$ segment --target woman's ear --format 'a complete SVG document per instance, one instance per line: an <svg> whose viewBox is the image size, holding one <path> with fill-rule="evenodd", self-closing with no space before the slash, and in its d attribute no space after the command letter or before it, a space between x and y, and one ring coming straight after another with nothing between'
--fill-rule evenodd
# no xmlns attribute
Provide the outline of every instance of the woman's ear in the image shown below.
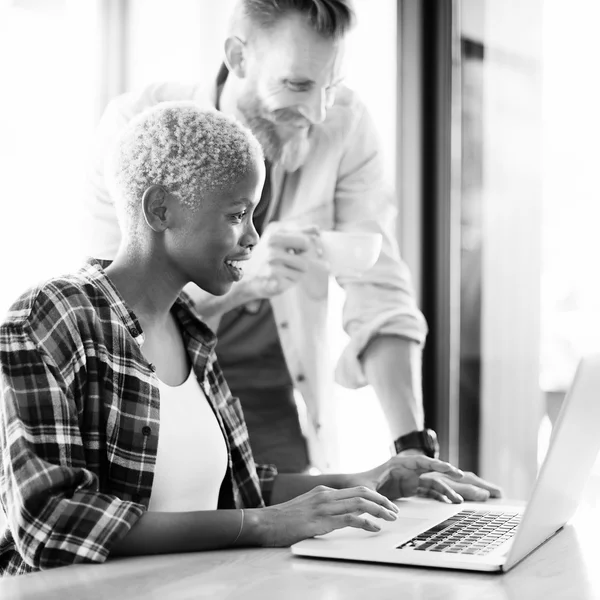
<svg viewBox="0 0 600 600"><path fill-rule="evenodd" d="M239 78L244 78L246 75L245 52L245 44L241 39L236 36L231 36L226 39L224 48L225 52L225 62L230 72L232 72Z"/></svg>
<svg viewBox="0 0 600 600"><path fill-rule="evenodd" d="M164 232L169 226L170 215L169 206L169 194L161 185L152 185L145 190L142 199L142 205L144 217L147 224L152 230L158 233Z"/></svg>

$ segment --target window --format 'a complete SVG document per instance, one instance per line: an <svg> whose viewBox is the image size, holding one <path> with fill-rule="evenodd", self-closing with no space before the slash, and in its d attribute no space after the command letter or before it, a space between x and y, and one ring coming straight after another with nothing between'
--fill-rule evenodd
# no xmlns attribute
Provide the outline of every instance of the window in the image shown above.
<svg viewBox="0 0 600 600"><path fill-rule="evenodd" d="M596 1L582 0L568 4L552 0L524 3L463 0L460 5L460 67L456 74L462 82L460 135L461 139L461 215L460 410L480 411L480 474L503 485L510 496L526 498L547 447L552 422L581 355L600 350L600 288L594 275L594 261L600 250L595 226L599 217L594 177L599 154L594 143L600 130L596 106L600 97L592 76L599 47L592 25L600 14Z"/></svg>

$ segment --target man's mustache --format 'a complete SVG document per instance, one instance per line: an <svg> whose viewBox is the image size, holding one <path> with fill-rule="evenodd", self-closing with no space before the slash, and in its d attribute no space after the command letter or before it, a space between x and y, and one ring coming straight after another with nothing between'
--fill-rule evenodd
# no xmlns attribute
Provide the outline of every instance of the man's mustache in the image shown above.
<svg viewBox="0 0 600 600"><path fill-rule="evenodd" d="M309 127L311 124L307 119L300 114L296 112L292 112L287 110L279 110L271 113L272 119L276 124L286 125L290 125L301 128L302 127Z"/></svg>

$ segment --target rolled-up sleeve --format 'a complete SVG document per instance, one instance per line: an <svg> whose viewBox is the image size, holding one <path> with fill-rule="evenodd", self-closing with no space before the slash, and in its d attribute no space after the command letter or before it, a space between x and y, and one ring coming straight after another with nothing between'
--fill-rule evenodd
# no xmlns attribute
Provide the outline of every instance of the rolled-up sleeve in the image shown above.
<svg viewBox="0 0 600 600"><path fill-rule="evenodd" d="M48 353L29 333L26 325L11 323L0 328L0 496L7 513L7 522L18 551L24 561L34 569L42 569L81 562L104 562L114 542L125 536L144 511L143 505L121 500L115 496L99 492L98 476L86 467L85 453L78 422L78 407L70 395L66 376L58 370Z"/></svg>
<svg viewBox="0 0 600 600"><path fill-rule="evenodd" d="M335 200L335 215L336 229L343 231L360 231L381 233L383 238L381 253L375 265L360 278L340 277L337 282L347 291L343 312L343 325L350 339L340 358L336 370L336 380L342 385L352 388L361 387L367 383L359 356L372 338L379 335L397 335L423 345L427 332L427 326L424 318L416 303L412 281L407 265L401 260L396 237L396 225L397 209L392 193L385 183L381 153L373 122L362 104L356 103L354 125L347 138L346 148L340 165Z"/></svg>

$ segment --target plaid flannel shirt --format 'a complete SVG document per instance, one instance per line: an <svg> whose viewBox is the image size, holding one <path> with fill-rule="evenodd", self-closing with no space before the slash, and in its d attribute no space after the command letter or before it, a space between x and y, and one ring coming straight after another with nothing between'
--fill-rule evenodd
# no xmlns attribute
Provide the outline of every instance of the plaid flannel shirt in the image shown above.
<svg viewBox="0 0 600 600"><path fill-rule="evenodd" d="M159 395L154 368L141 353L143 334L138 322L104 272L102 262L92 260L76 274L53 279L23 294L12 306L0 328L0 504L6 516L6 529L0 532L0 574L15 574L80 562L104 562L113 544L125 536L149 505L159 432ZM198 319L189 300L182 294L173 307L196 376L214 411L229 450L228 468L219 495L219 508L262 507L269 496L276 471L272 466L255 466L239 401L231 395L215 357L216 336ZM211 457L181 457L192 464Z"/></svg>

